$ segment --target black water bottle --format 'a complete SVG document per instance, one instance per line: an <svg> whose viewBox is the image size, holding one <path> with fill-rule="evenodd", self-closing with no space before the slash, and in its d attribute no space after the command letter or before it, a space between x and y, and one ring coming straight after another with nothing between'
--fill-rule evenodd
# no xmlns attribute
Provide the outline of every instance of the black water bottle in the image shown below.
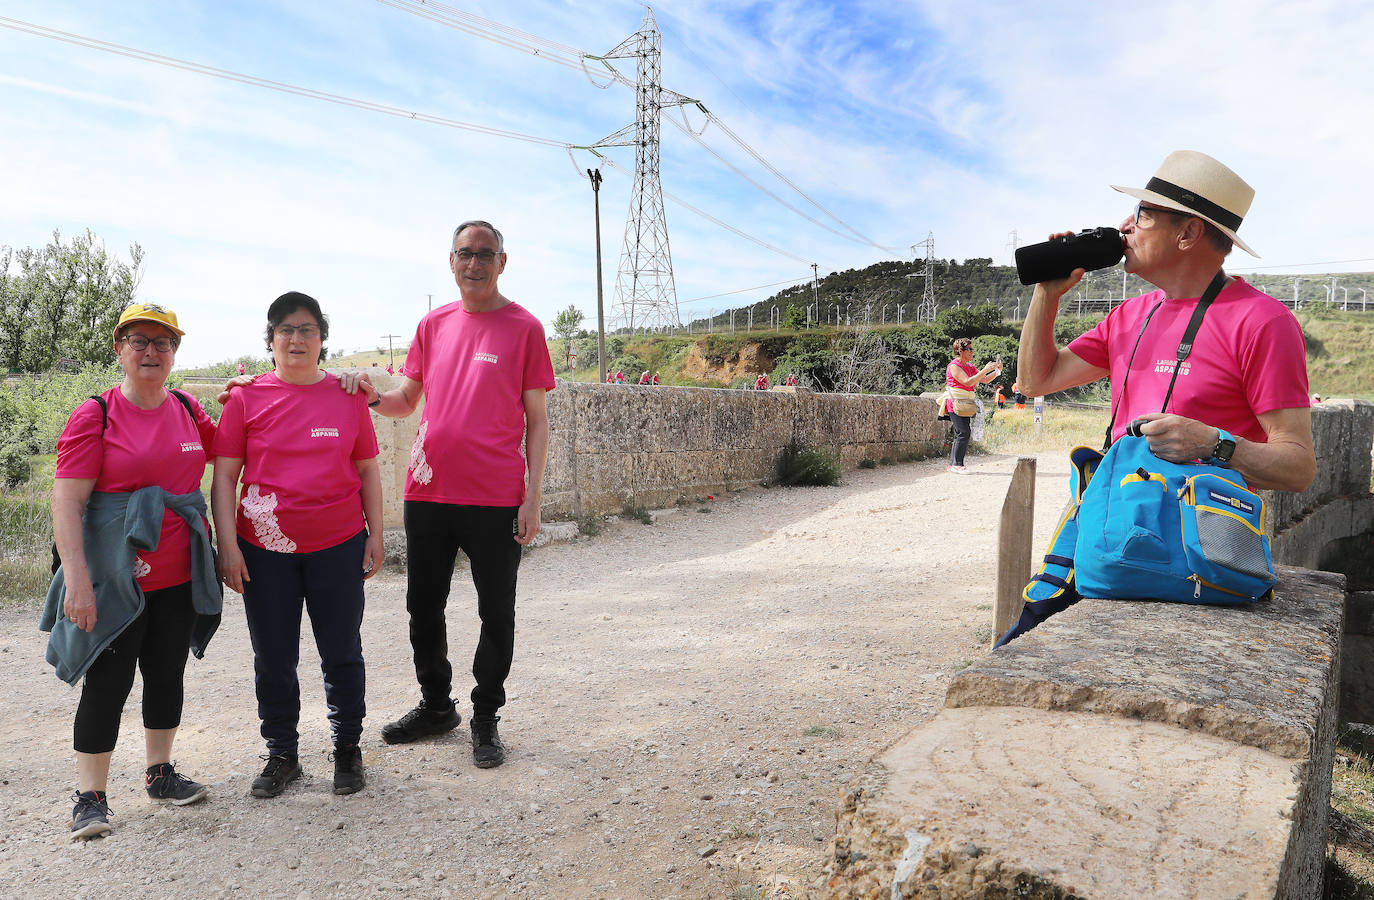
<svg viewBox="0 0 1374 900"><path fill-rule="evenodd" d="M1076 268L1093 270L1111 267L1124 257L1123 237L1117 229L1110 227L1099 227L1043 242L1018 248L1014 253L1019 281L1025 285L1066 277Z"/></svg>

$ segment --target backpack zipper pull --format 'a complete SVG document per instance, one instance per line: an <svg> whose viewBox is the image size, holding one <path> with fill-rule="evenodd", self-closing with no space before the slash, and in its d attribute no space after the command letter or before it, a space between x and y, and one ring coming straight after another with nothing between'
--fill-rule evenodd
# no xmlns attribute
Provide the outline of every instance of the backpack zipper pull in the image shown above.
<svg viewBox="0 0 1374 900"><path fill-rule="evenodd" d="M1195 574L1189 576L1189 580L1195 581L1194 599L1200 599L1202 584L1201 579Z"/></svg>

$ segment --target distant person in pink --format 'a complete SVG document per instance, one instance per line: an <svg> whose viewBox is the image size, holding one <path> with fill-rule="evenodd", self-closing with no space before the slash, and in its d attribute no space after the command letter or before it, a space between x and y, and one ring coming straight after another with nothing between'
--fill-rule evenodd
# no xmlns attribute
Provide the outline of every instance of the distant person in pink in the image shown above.
<svg viewBox="0 0 1374 900"><path fill-rule="evenodd" d="M946 373L946 393L949 398L944 403L944 410L951 419L952 440L948 470L957 474L966 473L965 460L966 452L972 433L972 420L977 414L975 391L978 385L990 382L1000 376L1002 369L1000 359L993 360L980 369L972 363L973 353L972 340L965 337L953 341L954 357L948 365Z"/></svg>
<svg viewBox="0 0 1374 900"><path fill-rule="evenodd" d="M302 772L298 751L300 698L297 670L303 605L308 612L320 658L333 743L334 794L350 794L366 783L359 744L365 713L365 672L360 631L364 607L364 584L382 565L382 492L373 422L363 397L339 390L339 378L320 369L330 324L315 298L293 291L278 297L268 309L266 336L276 369L231 392L221 415L212 494L215 522L221 536L219 566L225 585L242 594L254 658L260 730L267 747L266 766L250 787L254 797L276 797Z"/></svg>
<svg viewBox="0 0 1374 900"><path fill-rule="evenodd" d="M405 490L409 631L422 702L381 731L387 743L405 743L454 729L461 720L452 698L452 668L448 659L445 613L457 553L462 549L471 564L481 628L473 663L471 738L474 764L485 769L502 764L507 753L497 728L513 656L516 583L522 548L538 535L549 431L545 394L556 385L541 322L498 290L498 281L508 262L502 234L489 222L474 220L459 224L453 235L448 262L460 292L460 301L437 308L421 320L402 369L402 386L380 394L364 373L350 373L344 386L362 390L380 415L408 417L424 397L424 409L412 452Z"/></svg>
<svg viewBox="0 0 1374 900"><path fill-rule="evenodd" d="M60 560L39 627L51 633L47 655L65 681L83 680L72 733L78 781L71 831L74 840L95 837L110 832L106 787L123 709L138 667L143 679L141 710L147 766L145 784L149 798L182 806L205 798L209 789L176 772L170 754L182 718L184 668L193 644L199 657L218 623L221 597L210 570L211 549L200 486L216 427L191 395L165 389L182 336L175 312L154 304L133 304L123 311L113 332L114 348L124 376L120 384L77 406L59 438L52 505L55 542Z"/></svg>

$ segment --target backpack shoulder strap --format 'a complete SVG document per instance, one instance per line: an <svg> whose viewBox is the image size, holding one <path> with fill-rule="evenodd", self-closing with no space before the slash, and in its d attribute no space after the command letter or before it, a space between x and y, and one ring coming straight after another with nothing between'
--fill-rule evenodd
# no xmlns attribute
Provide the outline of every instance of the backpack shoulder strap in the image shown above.
<svg viewBox="0 0 1374 900"><path fill-rule="evenodd" d="M168 389L170 394L178 400L185 410L187 414L191 419L193 425L196 424L196 418L189 399L183 392L175 389Z"/></svg>
<svg viewBox="0 0 1374 900"><path fill-rule="evenodd" d="M1227 283L1227 275L1219 269L1195 307L1176 352L1176 361L1161 411L1166 412L1182 364L1190 355L1195 339L1207 310ZM1162 299L1152 307L1141 326L1124 374L1122 388L1118 393L1117 403L1113 406L1103 445L1104 451L1112 444L1111 434L1120 404L1124 398L1131 365L1140 342L1154 314L1162 304Z"/></svg>
<svg viewBox="0 0 1374 900"><path fill-rule="evenodd" d="M95 401L99 407L101 412L101 431L102 437L108 426L108 406L102 395L92 395L88 398Z"/></svg>

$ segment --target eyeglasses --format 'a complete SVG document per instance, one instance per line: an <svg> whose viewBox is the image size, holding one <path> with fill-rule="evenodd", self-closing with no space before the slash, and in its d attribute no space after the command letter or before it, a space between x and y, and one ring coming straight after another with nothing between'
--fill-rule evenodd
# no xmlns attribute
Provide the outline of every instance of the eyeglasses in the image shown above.
<svg viewBox="0 0 1374 900"><path fill-rule="evenodd" d="M169 352L175 350L179 345L179 340L163 336L151 338L141 334L133 334L122 337L120 341L125 343L133 350L137 352L145 351L151 343L158 352Z"/></svg>
<svg viewBox="0 0 1374 900"><path fill-rule="evenodd" d="M307 324L296 326L283 324L276 327L274 331L276 336L289 341L299 334L302 340L310 340L320 335L320 326L313 324Z"/></svg>
<svg viewBox="0 0 1374 900"><path fill-rule="evenodd" d="M493 263L498 255L498 251L484 250L475 253L466 249L453 251L457 259L461 262L466 263L475 259L480 263L484 265L489 265Z"/></svg>
<svg viewBox="0 0 1374 900"><path fill-rule="evenodd" d="M1147 218L1152 221L1159 214L1165 214L1182 217L1192 217L1193 213L1170 209L1154 207L1145 207L1142 203L1138 203L1134 210L1133 221L1136 226L1140 226L1142 213L1147 214Z"/></svg>

